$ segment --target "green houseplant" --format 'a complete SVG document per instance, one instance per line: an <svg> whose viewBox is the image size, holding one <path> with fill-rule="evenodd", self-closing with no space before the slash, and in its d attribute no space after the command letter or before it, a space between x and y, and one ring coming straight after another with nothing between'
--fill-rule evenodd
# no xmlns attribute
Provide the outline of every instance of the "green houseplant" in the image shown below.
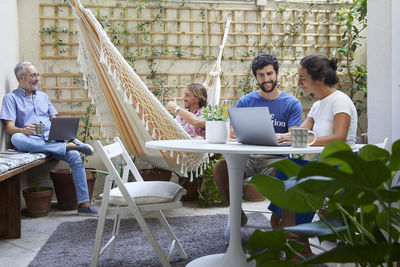
<svg viewBox="0 0 400 267"><path fill-rule="evenodd" d="M392 145L392 154L374 145L366 145L360 150L357 156L345 142L333 142L327 145L323 151L318 161L311 162L302 167L289 160L278 161L273 165L288 175L289 179L285 181L281 181L273 177L262 175L255 176L251 181L266 197L279 206L297 212L305 212L319 210L327 197L328 213L327 217L321 216L319 221L268 232L256 230L247 244L247 251L253 255L248 260L256 259L258 266L265 266L279 263L289 266L297 264L289 261L280 261L280 250L285 251L287 260L299 255L304 246L294 241L286 241L284 230L300 235L311 237L317 236L319 240L334 239L338 241L338 246L328 251L304 260L301 264L316 264L332 262L343 263L354 263L361 266L393 266L394 262L400 262L400 246L399 242L400 212L398 206L400 202L400 187L397 180L400 168L400 139Z"/></svg>
<svg viewBox="0 0 400 267"><path fill-rule="evenodd" d="M63 210L73 210L77 209L78 205L76 198L76 193L75 188L72 177L71 168L58 168L50 171L50 176L53 181L54 185L59 208ZM89 104L86 109L85 113L81 119L83 124L82 131L78 133L82 138L82 142L86 143L89 139L92 140L93 123L92 122L93 117L95 114L95 104ZM98 171L92 168L85 168L90 201L92 198L93 192ZM82 155L82 160L85 164L87 161L85 155Z"/></svg>
<svg viewBox="0 0 400 267"><path fill-rule="evenodd" d="M208 106L202 108L202 117L206 122L206 138L207 142L212 143L226 143L229 138L229 124L228 119L229 117L226 108L216 105L213 107Z"/></svg>

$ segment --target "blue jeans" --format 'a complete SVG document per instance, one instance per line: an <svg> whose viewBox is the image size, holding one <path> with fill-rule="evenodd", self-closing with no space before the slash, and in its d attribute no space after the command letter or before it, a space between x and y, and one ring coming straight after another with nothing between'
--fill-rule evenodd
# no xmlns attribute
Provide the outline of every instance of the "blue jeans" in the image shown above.
<svg viewBox="0 0 400 267"><path fill-rule="evenodd" d="M80 154L77 150L66 150L66 142L47 142L41 139L34 138L26 135L22 133L17 133L11 136L11 140L12 144L20 151L38 153L45 153L50 155L56 159L65 161L69 163L71 167L71 171L76 191L77 198L77 202L80 203L89 202L89 196L86 177L85 169Z"/></svg>

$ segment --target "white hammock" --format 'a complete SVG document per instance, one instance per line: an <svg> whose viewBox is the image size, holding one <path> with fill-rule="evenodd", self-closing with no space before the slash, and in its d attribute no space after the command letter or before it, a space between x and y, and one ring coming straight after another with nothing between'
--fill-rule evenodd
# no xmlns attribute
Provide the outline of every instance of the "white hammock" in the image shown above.
<svg viewBox="0 0 400 267"><path fill-rule="evenodd" d="M70 0L79 26L79 51L78 58L88 94L96 106L96 113L99 118L103 135L108 136L105 125L110 122L114 122L125 145L130 152L142 159L162 168L178 171L185 175L188 171L197 173L199 167L206 159L203 155L192 153L153 150L145 147L145 142L153 140L166 140L187 139L191 138L166 110L159 101L151 92L122 56L110 40L100 24L90 10L83 7L79 0ZM218 58L204 84L209 90L209 103L214 105L219 103L220 81L219 76L221 69L222 50L225 44L230 22L230 17L225 27L225 31Z"/></svg>

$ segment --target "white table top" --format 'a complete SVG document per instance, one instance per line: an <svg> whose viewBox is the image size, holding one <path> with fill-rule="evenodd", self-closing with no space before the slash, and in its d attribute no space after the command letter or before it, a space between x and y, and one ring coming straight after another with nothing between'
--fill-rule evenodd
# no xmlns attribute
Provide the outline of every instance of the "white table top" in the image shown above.
<svg viewBox="0 0 400 267"><path fill-rule="evenodd" d="M317 153L321 153L324 147L322 146L310 146L306 148L293 148L290 146L268 146L250 145L246 145L232 141L225 144L215 144L209 143L205 140L162 140L160 141L149 141L145 143L146 147L155 149L166 150L171 150L185 152L208 153L213 152L211 153L244 154L300 154Z"/></svg>

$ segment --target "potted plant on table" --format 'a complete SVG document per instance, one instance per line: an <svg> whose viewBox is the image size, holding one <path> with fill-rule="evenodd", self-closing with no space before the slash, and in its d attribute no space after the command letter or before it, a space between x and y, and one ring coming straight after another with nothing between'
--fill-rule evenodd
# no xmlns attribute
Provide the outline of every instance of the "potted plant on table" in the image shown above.
<svg viewBox="0 0 400 267"><path fill-rule="evenodd" d="M38 181L34 180L32 183L32 187L23 190L23 194L27 208L27 215L31 217L40 217L47 216L48 212L50 208L51 199L53 194L53 188L49 187L40 187Z"/></svg>
<svg viewBox="0 0 400 267"><path fill-rule="evenodd" d="M284 230L307 237L318 237L320 241L336 239L339 244L330 250L304 260L301 264L344 263L354 263L361 266L392 266L400 261L400 211L399 207L400 199L400 186L398 178L400 173L400 139L392 145L392 154L374 145L366 145L360 150L357 156L345 142L332 142L325 147L318 161L311 162L302 167L289 160L283 160L272 164L290 177L286 182L269 176L261 175L254 176L251 182L269 199L278 206L296 212L306 212L318 210L323 206L327 198L328 216L319 215L320 221L289 227L279 230L264 232L256 230L247 244L247 249L252 255L249 260L255 259L258 266L266 266L281 261L281 250L285 251L287 260L299 255L304 246L294 241L287 241ZM286 262L286 266L294 265L294 262Z"/></svg>
<svg viewBox="0 0 400 267"><path fill-rule="evenodd" d="M50 171L50 175L54 185L59 208L65 210L73 210L77 209L78 205L76 198L76 193L74 185L70 168L58 168ZM81 119L83 123L83 127L81 132L79 134L82 138L83 143L87 142L89 139L92 140L92 126L93 128L92 119L95 114L95 104L89 104L84 115ZM97 175L97 171L93 168L85 168L90 201L92 198L93 192ZM87 161L86 156L82 154L82 160L85 164Z"/></svg>
<svg viewBox="0 0 400 267"><path fill-rule="evenodd" d="M226 143L229 138L229 122L228 120L229 118L226 107L219 107L217 104L213 107L208 106L202 108L202 117L206 122L206 138L207 142L212 143Z"/></svg>

